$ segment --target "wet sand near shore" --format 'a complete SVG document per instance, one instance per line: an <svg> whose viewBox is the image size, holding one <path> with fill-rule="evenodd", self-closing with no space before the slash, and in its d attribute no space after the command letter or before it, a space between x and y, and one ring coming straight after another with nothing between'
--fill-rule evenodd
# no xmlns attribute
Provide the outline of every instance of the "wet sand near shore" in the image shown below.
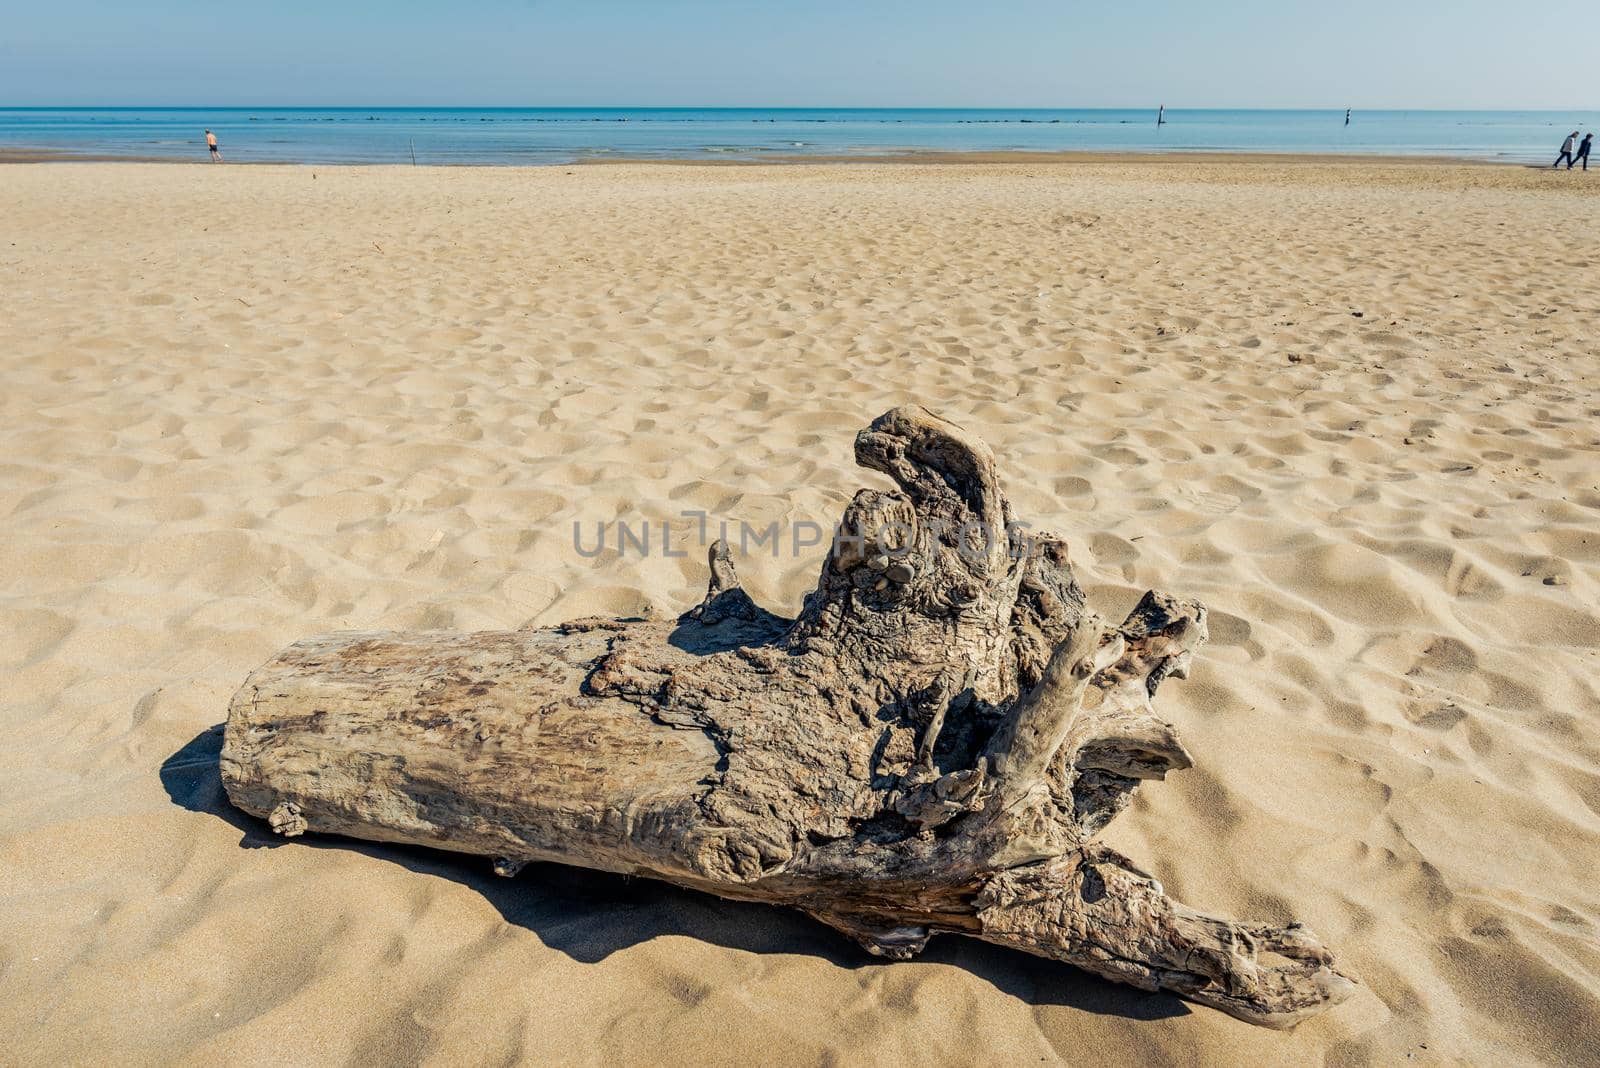
<svg viewBox="0 0 1600 1068"><path fill-rule="evenodd" d="M1323 153L1162 151L1136 152L1066 151L1056 152L1008 151L1004 152L908 150L901 152L836 155L770 154L663 160L611 155L590 157L565 163L493 165L509 167L618 166L761 167L795 164L958 165L1000 166L1034 164L1099 166L1123 164L1191 167L1289 165L1316 167L1416 167L1437 168L1518 167L1534 170L1551 170L1545 165L1512 161L1468 160L1449 157ZM189 164L210 163L200 145L189 156L126 156L61 149L0 147L0 164L107 162ZM242 156L230 157L230 146L223 146L226 166L334 166L338 165L250 159L247 145ZM415 167L477 168L486 165L423 162ZM342 164L365 167L406 167L405 163Z"/></svg>

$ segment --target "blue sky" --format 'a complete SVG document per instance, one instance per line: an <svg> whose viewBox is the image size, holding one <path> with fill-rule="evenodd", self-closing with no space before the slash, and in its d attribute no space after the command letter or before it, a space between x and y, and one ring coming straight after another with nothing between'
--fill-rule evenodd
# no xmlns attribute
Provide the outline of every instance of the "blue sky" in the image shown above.
<svg viewBox="0 0 1600 1068"><path fill-rule="evenodd" d="M1594 108L1600 101L1600 0L1351 0L1345 3L1250 0L853 0L463 0L457 4L416 0L282 0L270 3L182 0L0 0L0 106L226 104L925 106L1277 106Z"/></svg>

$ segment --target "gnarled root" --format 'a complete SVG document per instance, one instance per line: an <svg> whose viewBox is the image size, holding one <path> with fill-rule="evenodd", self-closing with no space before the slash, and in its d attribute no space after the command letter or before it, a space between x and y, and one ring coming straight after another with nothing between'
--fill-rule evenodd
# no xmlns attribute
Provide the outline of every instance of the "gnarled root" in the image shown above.
<svg viewBox="0 0 1600 1068"><path fill-rule="evenodd" d="M220 769L231 800L284 835L331 833L487 855L507 877L534 859L658 878L727 897L797 906L882 956L911 957L936 933L963 933L1068 962L1145 989L1171 991L1263 1026L1286 1027L1348 995L1354 986L1305 928L1228 923L1177 904L1122 858L1090 843L1142 783L1191 766L1191 757L1151 701L1163 679L1183 676L1207 632L1204 607L1152 591L1113 629L1087 608L1061 539L1039 534L1021 554L990 450L968 431L910 405L884 414L856 438L857 462L894 480L898 490L861 490L846 509L816 587L792 621L760 608L740 586L726 545L712 545L707 598L677 620L574 620L556 627L473 634L344 634L300 641L253 674L232 701Z"/></svg>
<svg viewBox="0 0 1600 1068"><path fill-rule="evenodd" d="M1140 989L1169 991L1257 1025L1285 1029L1350 996L1357 987L1351 979L1333 967L1331 955L1310 930L1296 923L1281 928L1258 924L1242 924L1208 916L1168 898L1158 882L1132 868L1130 862L1106 848L1091 847L1080 853L1000 873L989 880L976 900L982 939L1063 961Z"/></svg>

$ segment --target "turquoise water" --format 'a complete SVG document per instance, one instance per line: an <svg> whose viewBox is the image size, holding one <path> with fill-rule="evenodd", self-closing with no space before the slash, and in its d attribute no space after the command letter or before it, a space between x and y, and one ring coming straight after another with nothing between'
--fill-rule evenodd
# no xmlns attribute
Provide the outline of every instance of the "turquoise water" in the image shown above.
<svg viewBox="0 0 1600 1068"><path fill-rule="evenodd" d="M1345 127L1343 110L1168 110L1159 130L1154 109L1086 109L944 110L931 109L449 108L260 108L58 109L0 109L0 147L110 156L203 159L203 129L215 130L229 162L410 163L414 149L417 163L552 164L604 157L665 159L758 158L786 155L847 155L917 151L1224 151L1433 155L1514 162L1549 162L1568 131L1600 127L1600 112L1358 111Z"/></svg>

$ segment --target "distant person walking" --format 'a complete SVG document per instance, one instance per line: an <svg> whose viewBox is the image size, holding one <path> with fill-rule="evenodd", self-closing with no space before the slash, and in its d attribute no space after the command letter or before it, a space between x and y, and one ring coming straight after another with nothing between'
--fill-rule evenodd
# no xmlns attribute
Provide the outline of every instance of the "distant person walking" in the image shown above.
<svg viewBox="0 0 1600 1068"><path fill-rule="evenodd" d="M1582 170L1586 171L1593 137L1593 132L1584 135L1582 140L1578 147L1574 158L1574 162L1582 162Z"/></svg>
<svg viewBox="0 0 1600 1068"><path fill-rule="evenodd" d="M1344 120L1344 124L1347 128L1351 123L1352 109L1347 109Z"/></svg>
<svg viewBox="0 0 1600 1068"><path fill-rule="evenodd" d="M1580 132L1575 130L1563 142L1560 155L1552 165L1553 169L1558 167L1565 160L1568 170L1572 169L1574 160L1573 153Z"/></svg>
<svg viewBox="0 0 1600 1068"><path fill-rule="evenodd" d="M205 139L209 152L210 160L215 163L223 161L220 153L219 144L216 136L211 130L205 129Z"/></svg>

